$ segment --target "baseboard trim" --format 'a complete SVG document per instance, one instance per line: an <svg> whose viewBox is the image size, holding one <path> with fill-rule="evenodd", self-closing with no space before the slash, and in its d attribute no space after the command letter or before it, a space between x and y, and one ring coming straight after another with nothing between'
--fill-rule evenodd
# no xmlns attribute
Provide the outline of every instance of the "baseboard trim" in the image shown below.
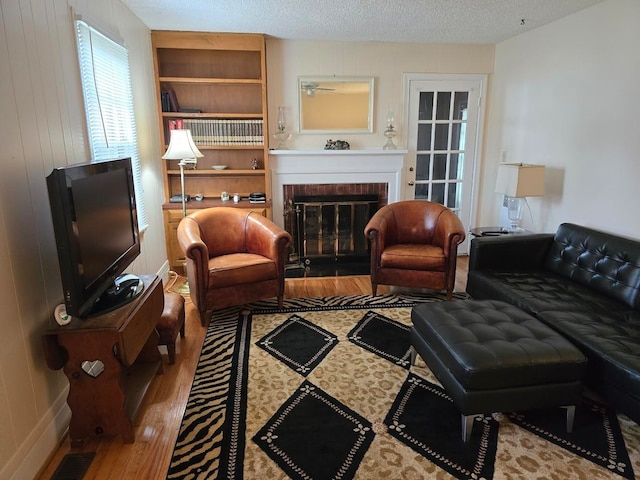
<svg viewBox="0 0 640 480"><path fill-rule="evenodd" d="M16 452L0 471L0 478L15 480L30 478L37 478L45 469L64 438L67 431L71 417L71 412L66 402L69 389L68 384L61 392L46 413L36 425Z"/></svg>
<svg viewBox="0 0 640 480"><path fill-rule="evenodd" d="M165 286L167 282L169 277L170 265L167 259L161 266L158 271L157 274L162 280L162 281Z"/></svg>

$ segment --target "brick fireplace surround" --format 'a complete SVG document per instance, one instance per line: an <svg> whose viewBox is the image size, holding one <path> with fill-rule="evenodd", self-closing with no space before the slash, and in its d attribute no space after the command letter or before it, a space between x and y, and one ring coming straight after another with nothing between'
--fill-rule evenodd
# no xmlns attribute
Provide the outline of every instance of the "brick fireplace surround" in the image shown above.
<svg viewBox="0 0 640 480"><path fill-rule="evenodd" d="M311 184L283 185L283 197L285 205L297 197L306 196L314 196L329 197L339 195L377 195L380 208L388 203L388 183L364 183L346 184Z"/></svg>

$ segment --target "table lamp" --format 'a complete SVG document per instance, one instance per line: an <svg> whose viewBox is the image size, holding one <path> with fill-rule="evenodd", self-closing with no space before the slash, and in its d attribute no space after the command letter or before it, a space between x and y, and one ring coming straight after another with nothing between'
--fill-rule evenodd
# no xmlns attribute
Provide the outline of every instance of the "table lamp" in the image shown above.
<svg viewBox="0 0 640 480"><path fill-rule="evenodd" d="M544 196L544 165L525 164L521 163L509 164L505 163L499 165L496 183L495 192L504 194L508 210L508 216L510 223L509 232L520 232L524 230L519 226L522 219L526 197L535 196Z"/></svg>
<svg viewBox="0 0 640 480"><path fill-rule="evenodd" d="M190 130L186 129L175 129L171 131L170 142L166 152L162 157L164 160L181 160L178 164L180 168L181 182L181 198L183 217L186 216L186 200L184 181L184 170L186 166L195 169L197 164L197 159L204 156L198 149L193 140Z"/></svg>

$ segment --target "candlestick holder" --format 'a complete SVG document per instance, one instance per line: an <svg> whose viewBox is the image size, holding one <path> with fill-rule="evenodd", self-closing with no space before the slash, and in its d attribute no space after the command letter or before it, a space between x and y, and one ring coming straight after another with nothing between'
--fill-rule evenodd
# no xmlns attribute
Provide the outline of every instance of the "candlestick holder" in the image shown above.
<svg viewBox="0 0 640 480"><path fill-rule="evenodd" d="M397 148L393 141L393 139L397 134L397 133L394 128L393 125L388 125L385 131L384 130L384 134L387 138L387 142L383 147L384 150L396 150Z"/></svg>
<svg viewBox="0 0 640 480"><path fill-rule="evenodd" d="M390 107L387 117L387 126L383 134L387 137L387 141L383 148L385 150L396 150L397 148L393 142L393 138L397 135L394 125L394 114L392 109Z"/></svg>
<svg viewBox="0 0 640 480"><path fill-rule="evenodd" d="M272 136L279 142L276 148L278 150L283 150L288 149L286 142L291 138L291 134L286 131L286 126L285 111L284 107L278 107L278 131Z"/></svg>

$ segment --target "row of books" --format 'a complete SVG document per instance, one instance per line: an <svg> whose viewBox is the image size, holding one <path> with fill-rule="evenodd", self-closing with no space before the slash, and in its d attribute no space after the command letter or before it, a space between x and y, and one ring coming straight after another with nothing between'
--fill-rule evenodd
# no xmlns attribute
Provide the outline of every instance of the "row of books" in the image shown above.
<svg viewBox="0 0 640 480"><path fill-rule="evenodd" d="M172 119L167 121L169 129L189 129L196 145L212 146L216 145L264 145L263 120L259 119Z"/></svg>

